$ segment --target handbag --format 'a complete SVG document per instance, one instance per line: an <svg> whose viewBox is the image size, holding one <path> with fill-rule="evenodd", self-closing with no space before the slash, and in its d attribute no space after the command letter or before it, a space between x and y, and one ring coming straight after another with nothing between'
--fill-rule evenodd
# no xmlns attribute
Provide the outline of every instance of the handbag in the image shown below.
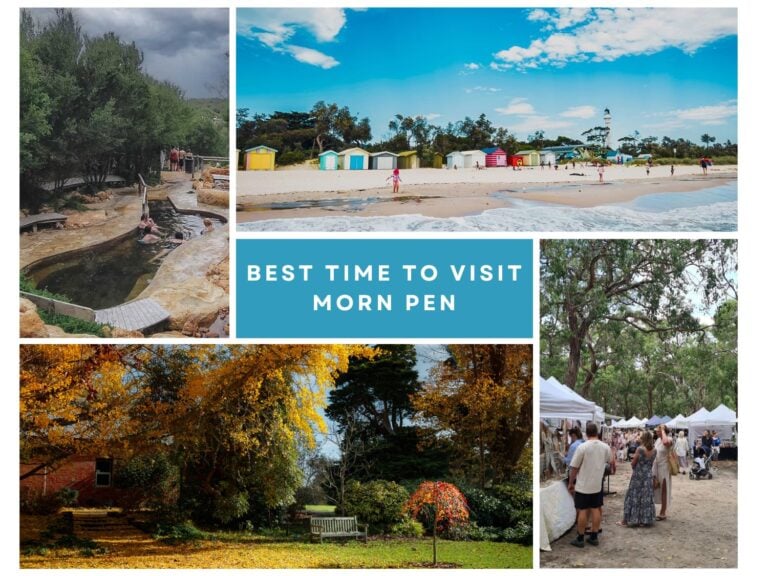
<svg viewBox="0 0 768 576"><path fill-rule="evenodd" d="M668 452L668 458L670 473L673 476L679 474L679 464L677 456L673 449Z"/></svg>

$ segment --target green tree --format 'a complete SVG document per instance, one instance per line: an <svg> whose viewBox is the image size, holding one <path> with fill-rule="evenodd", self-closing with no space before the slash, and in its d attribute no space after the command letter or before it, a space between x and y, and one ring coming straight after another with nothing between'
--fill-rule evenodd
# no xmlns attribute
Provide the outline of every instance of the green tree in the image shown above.
<svg viewBox="0 0 768 576"><path fill-rule="evenodd" d="M330 419L337 423L344 438L337 442L339 451L354 451L354 463L348 467L352 476L364 480L379 478L398 480L405 478L417 478L446 471L445 455L443 451L419 445L419 437L412 421L415 412L411 397L420 390L421 386L416 369L416 353L413 345L382 345L375 348L380 353L372 358L353 358L347 371L337 378L335 387L330 393L326 413ZM350 462L351 455L341 454Z"/></svg>
<svg viewBox="0 0 768 576"><path fill-rule="evenodd" d="M603 351L622 334L608 325L616 323L645 334L657 334L665 339L687 334L702 334L708 330L697 321L687 292L698 289L704 304L713 305L734 294L735 288L732 278L736 268L735 242L726 240L698 241L596 240L592 241L543 241L541 253L542 295L541 301L542 333L542 350L546 352L546 366L561 365L562 360L551 360L558 356L567 358L562 381L572 389L581 381L581 393L588 397L601 363L591 360L591 354L597 351L594 344L603 338ZM637 341L631 353L640 359ZM590 358L586 366L583 360L585 352Z"/></svg>
<svg viewBox="0 0 768 576"><path fill-rule="evenodd" d="M586 142L595 146L596 146L598 155L602 155L607 152L606 143L610 130L604 126L596 126L581 133L581 135L586 137Z"/></svg>

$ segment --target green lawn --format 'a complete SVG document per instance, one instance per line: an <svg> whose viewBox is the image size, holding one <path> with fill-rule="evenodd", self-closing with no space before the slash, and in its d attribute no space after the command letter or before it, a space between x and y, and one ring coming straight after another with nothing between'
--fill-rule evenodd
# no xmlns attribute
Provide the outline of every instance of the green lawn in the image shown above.
<svg viewBox="0 0 768 576"><path fill-rule="evenodd" d="M354 541L311 543L305 528L265 530L258 533L233 531L219 532L197 532L205 537L172 543L156 539L127 522L89 536L94 541L93 552L85 553L76 546L31 546L30 542L46 542L40 533L51 524L52 517L21 516L22 563L22 568L189 568L397 568L430 567L432 556L432 540L428 537L417 539L373 538L366 544ZM438 560L440 567L477 568L532 568L532 547L506 543L438 540Z"/></svg>
<svg viewBox="0 0 768 576"><path fill-rule="evenodd" d="M320 504L316 505L305 505L305 511L316 514L324 514L333 515L336 507L333 505L327 505Z"/></svg>
<svg viewBox="0 0 768 576"><path fill-rule="evenodd" d="M432 558L432 543L429 538L415 540L392 540L370 541L366 544L355 542L344 543L300 544L293 550L296 555L296 567L349 568L361 567L372 568L394 568L421 565L427 568ZM452 564L462 568L532 568L532 548L514 544L485 542L438 541L438 563L443 564Z"/></svg>

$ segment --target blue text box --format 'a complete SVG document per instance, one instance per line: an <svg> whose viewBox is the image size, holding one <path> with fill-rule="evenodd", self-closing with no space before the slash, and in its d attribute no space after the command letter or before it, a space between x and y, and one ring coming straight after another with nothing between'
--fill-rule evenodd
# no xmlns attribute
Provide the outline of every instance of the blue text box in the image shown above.
<svg viewBox="0 0 768 576"><path fill-rule="evenodd" d="M533 248L531 240L470 240L264 239L239 239L237 243L237 337L259 338L532 338L533 316Z"/></svg>

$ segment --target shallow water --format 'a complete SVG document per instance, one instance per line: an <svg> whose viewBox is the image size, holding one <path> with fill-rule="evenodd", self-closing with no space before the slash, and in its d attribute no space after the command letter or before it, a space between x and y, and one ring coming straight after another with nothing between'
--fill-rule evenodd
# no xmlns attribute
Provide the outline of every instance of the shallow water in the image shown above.
<svg viewBox="0 0 768 576"><path fill-rule="evenodd" d="M733 180L722 185L693 192L660 193L641 196L631 202L587 208L579 208L524 200L512 191L501 191L495 196L507 200L510 207L488 210L479 214L448 218L433 218L415 214L381 217L335 216L309 218L279 219L242 223L238 225L238 231L326 231L337 232L360 231L565 231L665 231L672 232L721 231L737 231L737 181Z"/></svg>
<svg viewBox="0 0 768 576"><path fill-rule="evenodd" d="M136 233L108 247L96 247L86 252L73 255L60 262L31 269L28 274L38 288L46 289L51 292L65 295L74 303L96 309L103 309L123 303L136 297L151 281L165 257L178 245L167 241L146 245L138 242L139 236L137 227ZM177 213L167 201L150 202L150 214L164 237L172 237L175 230L184 233L187 238L199 235L204 227L202 217ZM214 220L214 227L221 224Z"/></svg>
<svg viewBox="0 0 768 576"><path fill-rule="evenodd" d="M372 205L396 202L401 203L409 201L418 201L439 198L438 196L413 196L402 195L398 196L355 198L341 198L276 202L261 204L241 204L243 210L256 212L265 211L276 211L317 208L333 212L339 212L344 213L361 211L367 207Z"/></svg>

